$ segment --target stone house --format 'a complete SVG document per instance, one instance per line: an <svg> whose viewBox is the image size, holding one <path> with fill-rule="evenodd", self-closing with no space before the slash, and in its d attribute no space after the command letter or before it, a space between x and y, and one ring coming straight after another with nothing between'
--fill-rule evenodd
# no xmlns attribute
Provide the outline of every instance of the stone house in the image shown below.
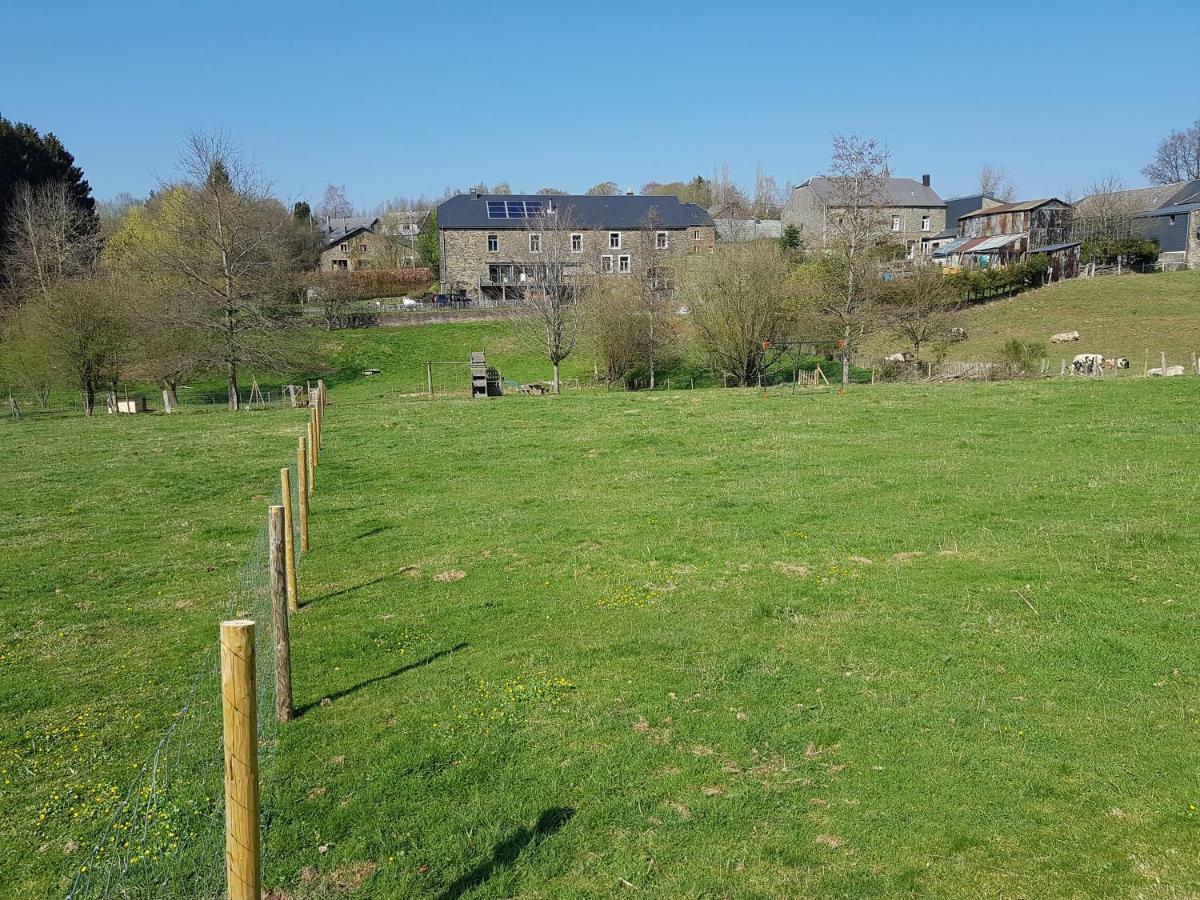
<svg viewBox="0 0 1200 900"><path fill-rule="evenodd" d="M318 220L317 226L321 242L319 265L320 271L345 271L369 268L373 256L377 253L379 217L349 217Z"/></svg>
<svg viewBox="0 0 1200 900"><path fill-rule="evenodd" d="M572 277L621 278L656 268L687 255L713 252L716 238L713 220L701 206L681 202L674 196L493 195L475 193L455 195L438 206L441 289L484 303L502 302L523 289L532 270L551 261L563 265Z"/></svg>
<svg viewBox="0 0 1200 900"><path fill-rule="evenodd" d="M929 175L924 175L919 182L912 179L887 177L883 187L882 237L905 247L907 258L914 258L919 251L922 239L942 231L946 225L946 205L932 188ZM800 231L801 239L809 249L825 249L831 237L831 226L835 225L838 212L838 193L836 179L819 175L794 188L783 209L781 219L783 229L793 225Z"/></svg>

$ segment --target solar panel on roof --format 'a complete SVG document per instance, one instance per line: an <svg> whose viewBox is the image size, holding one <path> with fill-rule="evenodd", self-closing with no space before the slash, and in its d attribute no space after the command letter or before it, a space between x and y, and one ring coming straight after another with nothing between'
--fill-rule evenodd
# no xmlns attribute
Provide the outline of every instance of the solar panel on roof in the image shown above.
<svg viewBox="0 0 1200 900"><path fill-rule="evenodd" d="M488 218L507 218L505 201L487 201L487 210Z"/></svg>
<svg viewBox="0 0 1200 900"><path fill-rule="evenodd" d="M543 205L542 201L525 201L526 216L531 217L536 216L541 214Z"/></svg>

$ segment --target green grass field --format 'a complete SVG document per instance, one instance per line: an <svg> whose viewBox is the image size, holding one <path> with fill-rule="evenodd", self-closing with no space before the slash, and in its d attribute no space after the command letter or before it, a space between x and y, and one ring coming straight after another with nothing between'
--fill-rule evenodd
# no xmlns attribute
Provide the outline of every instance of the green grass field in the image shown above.
<svg viewBox="0 0 1200 900"><path fill-rule="evenodd" d="M498 324L345 334L342 352L383 375L334 383L313 514L313 551L300 565L302 610L291 623L298 719L281 730L270 781L265 881L275 899L321 897L1196 896L1200 891L1196 586L1200 541L1195 465L1200 378L857 388L848 395L704 391L425 401L406 382L433 352L482 347L523 378L538 377ZM305 417L301 413L190 411L170 417L44 419L0 426L6 469L0 511L0 896L62 896L130 778L172 721L215 634ZM170 796L159 837L217 824L215 871L220 872L219 810L205 797Z"/></svg>
<svg viewBox="0 0 1200 900"><path fill-rule="evenodd" d="M1070 280L1008 299L981 304L964 312L961 323L969 335L968 341L950 346L950 358L970 360L996 360L1004 343L1012 338L1047 344L1051 356L1070 358L1077 352L1094 352L1129 358L1139 373L1148 349L1151 367L1159 365L1159 353L1167 352L1169 364L1190 364L1192 354L1200 350L1200 270L1173 273ZM1082 334L1079 342L1055 347L1048 342L1052 334L1076 330Z"/></svg>

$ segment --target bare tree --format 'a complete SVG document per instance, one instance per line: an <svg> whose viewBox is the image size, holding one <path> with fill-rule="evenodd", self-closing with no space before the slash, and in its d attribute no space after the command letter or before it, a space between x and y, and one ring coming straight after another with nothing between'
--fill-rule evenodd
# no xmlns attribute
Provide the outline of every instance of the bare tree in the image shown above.
<svg viewBox="0 0 1200 900"><path fill-rule="evenodd" d="M581 270L571 245L574 223L572 208L560 201L549 198L541 203L540 211L526 219L521 269L523 279L514 299L521 331L530 345L546 355L553 367L553 387L555 394L561 391L560 365L576 348L583 328L585 305L594 286L588 273Z"/></svg>
<svg viewBox="0 0 1200 900"><path fill-rule="evenodd" d="M774 244L756 242L722 245L714 254L689 258L685 283L691 317L697 340L717 366L736 377L740 385L748 386L769 369L792 334L795 319L796 299L789 264Z"/></svg>
<svg viewBox="0 0 1200 900"><path fill-rule="evenodd" d="M290 218L283 206L269 195L269 187L255 168L240 155L225 137L194 133L187 139L180 163L182 182L164 185L152 205L114 238L114 254L147 282L161 286L167 307L161 315L180 325L202 333L208 364L221 369L227 380L229 409L238 410L238 376L244 365L279 370L290 364L289 347L279 339L279 331L290 323L290 308L282 301L290 287L288 274Z"/></svg>
<svg viewBox="0 0 1200 900"><path fill-rule="evenodd" d="M756 167L754 206L754 214L756 218L777 218L780 213L782 203L778 186L773 176L766 175L760 162Z"/></svg>
<svg viewBox="0 0 1200 900"><path fill-rule="evenodd" d="M8 236L8 244L4 249L3 268L19 294L39 293L45 297L59 280L83 275L91 271L98 257L101 241L94 214L82 207L66 182L55 181L33 188L24 183L19 186L8 211L5 230Z"/></svg>
<svg viewBox="0 0 1200 900"><path fill-rule="evenodd" d="M944 275L940 266L931 263L918 265L898 274L889 282L881 297L883 324L895 335L910 342L915 354L919 355L922 347L931 342L949 339L956 318L958 300L950 280Z"/></svg>
<svg viewBox="0 0 1200 900"><path fill-rule="evenodd" d="M1132 199L1119 178L1113 173L1089 186L1087 197L1075 205L1072 221L1073 237L1080 241L1118 240L1132 236L1134 217L1140 210L1136 201Z"/></svg>
<svg viewBox="0 0 1200 900"><path fill-rule="evenodd" d="M985 164L980 171L979 182L979 190L981 194L986 194L1004 202L1013 202L1016 197L1016 187L1003 168Z"/></svg>
<svg viewBox="0 0 1200 900"><path fill-rule="evenodd" d="M882 268L881 246L886 236L886 210L887 156L877 140L856 135L839 135L834 139L830 180L832 193L827 247L830 253L819 268L820 312L835 328L839 339L843 391L849 382L851 358L857 345L869 332L875 321L875 303L882 289Z"/></svg>
<svg viewBox="0 0 1200 900"><path fill-rule="evenodd" d="M654 389L656 382L656 367L662 353L673 342L675 318L674 314L675 272L671 260L670 233L663 228L661 216L652 207L643 220L639 229L630 266L631 291L642 327L643 337L641 342L649 370L649 388Z"/></svg>
<svg viewBox="0 0 1200 900"><path fill-rule="evenodd" d="M1142 173L1155 184L1170 184L1178 182L1200 179L1200 119L1197 119L1191 126L1182 131L1174 130L1158 144L1153 161L1143 168Z"/></svg>
<svg viewBox="0 0 1200 900"><path fill-rule="evenodd" d="M345 218L353 215L353 207L346 195L345 186L336 186L330 183L325 191L318 210L321 215L326 221L336 218Z"/></svg>

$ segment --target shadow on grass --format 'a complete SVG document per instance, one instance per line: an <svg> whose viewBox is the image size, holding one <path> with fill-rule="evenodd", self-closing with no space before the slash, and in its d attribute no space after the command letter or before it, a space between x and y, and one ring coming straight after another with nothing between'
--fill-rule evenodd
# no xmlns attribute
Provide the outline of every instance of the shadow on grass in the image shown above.
<svg viewBox="0 0 1200 900"><path fill-rule="evenodd" d="M383 582L398 577L403 572L396 572L378 577L365 582L335 591L316 597L308 599L298 605L302 607L306 607L318 602L327 600L348 594Z"/></svg>
<svg viewBox="0 0 1200 900"><path fill-rule="evenodd" d="M439 896L439 900L456 900L493 877L497 871L512 865L529 844L535 847L543 840L559 831L575 813L575 809L564 807L555 807L543 811L532 829L525 827L519 829L494 847L490 859L461 876Z"/></svg>
<svg viewBox="0 0 1200 900"><path fill-rule="evenodd" d="M298 717L319 706L324 700L335 701L370 686L393 678L415 669L421 668L455 652L469 648L469 644L462 642L450 648L439 651L423 659L403 666L388 673L365 680L355 685L328 695L320 701L308 704L297 709L295 713Z"/></svg>
<svg viewBox="0 0 1200 900"><path fill-rule="evenodd" d="M355 536L354 540L361 540L384 532L395 528L395 525L386 525L378 526Z"/></svg>

